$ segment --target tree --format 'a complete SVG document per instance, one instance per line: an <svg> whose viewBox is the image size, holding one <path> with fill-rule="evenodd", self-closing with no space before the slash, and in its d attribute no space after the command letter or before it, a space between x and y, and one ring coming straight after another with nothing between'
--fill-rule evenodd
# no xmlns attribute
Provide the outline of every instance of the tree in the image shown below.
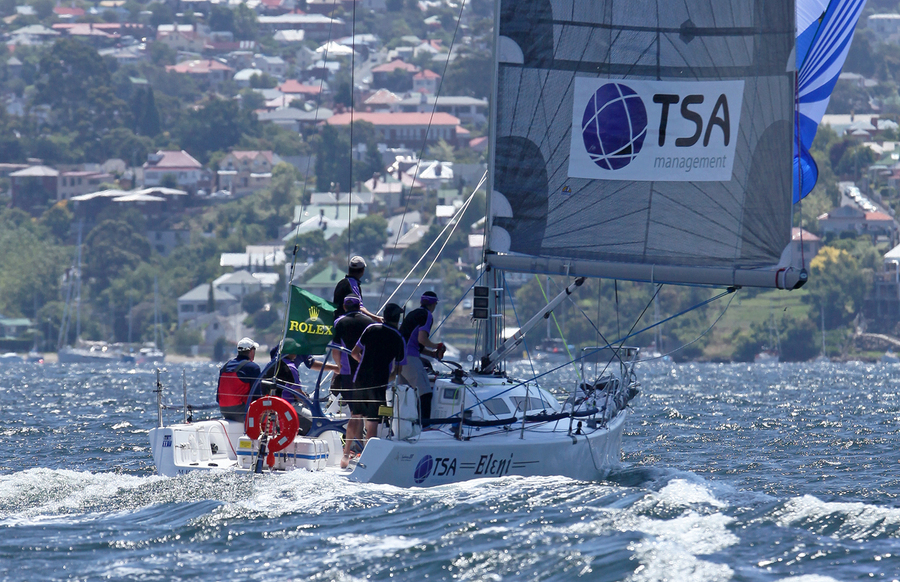
<svg viewBox="0 0 900 582"><path fill-rule="evenodd" d="M129 103L130 110L132 118L132 130L135 134L153 137L160 132L160 122L159 113L155 104L153 88L149 86L143 89L139 89L135 91Z"/></svg>
<svg viewBox="0 0 900 582"><path fill-rule="evenodd" d="M825 329L833 329L848 324L862 306L869 287L856 259L848 251L825 245L810 263L810 276L805 288L807 292L803 297L804 301L811 304L816 312L824 309Z"/></svg>
<svg viewBox="0 0 900 582"><path fill-rule="evenodd" d="M258 22L256 14L252 9L248 8L246 4L240 3L234 11L234 28L233 30L235 38L241 40L256 40L258 31Z"/></svg>
<svg viewBox="0 0 900 582"><path fill-rule="evenodd" d="M162 24L169 24L174 23L175 17L174 13L167 3L154 2L149 5L149 9L151 13L150 22L154 29L158 28Z"/></svg>
<svg viewBox="0 0 900 582"><path fill-rule="evenodd" d="M318 144L314 148L317 152L315 168L317 187L320 191L328 191L332 183L342 192L349 192L351 186L350 163L350 142L347 133L331 125L326 124L317 138Z"/></svg>
<svg viewBox="0 0 900 582"><path fill-rule="evenodd" d="M365 256L371 256L384 247L387 240L387 220L380 215L374 214L352 221L349 226L337 239L336 248L341 252L346 248L349 255L359 254Z"/></svg>
<svg viewBox="0 0 900 582"><path fill-rule="evenodd" d="M203 163L208 162L211 151L226 150L238 144L244 134L259 135L259 124L252 112L242 110L236 101L214 98L198 109L188 111L183 117L178 131L182 147Z"/></svg>
<svg viewBox="0 0 900 582"><path fill-rule="evenodd" d="M293 166L282 161L272 169L272 176L270 189L271 195L272 208L276 211L292 202L292 193L296 177L296 172Z"/></svg>
<svg viewBox="0 0 900 582"><path fill-rule="evenodd" d="M112 279L125 269L134 268L151 255L151 247L149 241L143 236L135 232L127 222L114 220L103 220L85 237L84 252L85 266L84 273L87 278L93 279L98 288L103 289L107 287Z"/></svg>
<svg viewBox="0 0 900 582"><path fill-rule="evenodd" d="M329 251L329 246L321 229L315 229L298 235L293 239L292 244L288 244L285 249L286 253L293 253L293 244L298 245L298 257L309 260L316 261L328 255Z"/></svg>
<svg viewBox="0 0 900 582"><path fill-rule="evenodd" d="M221 4L212 4L209 16L209 25L212 31L225 31L234 32L234 14L232 10L225 5Z"/></svg>
<svg viewBox="0 0 900 582"><path fill-rule="evenodd" d="M73 125L77 117L90 117L90 110L76 117L76 112L80 109L90 109L90 96L92 91L111 86L111 76L103 60L95 49L77 40L70 38L65 38L55 42L40 61L41 76L35 82L35 102L50 105L55 115L63 125ZM95 120L102 123L106 120Z"/></svg>

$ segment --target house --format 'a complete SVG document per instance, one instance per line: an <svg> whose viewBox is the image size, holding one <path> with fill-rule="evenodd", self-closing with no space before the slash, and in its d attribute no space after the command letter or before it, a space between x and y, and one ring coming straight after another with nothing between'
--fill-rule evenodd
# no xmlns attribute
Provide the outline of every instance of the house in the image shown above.
<svg viewBox="0 0 900 582"><path fill-rule="evenodd" d="M817 255L822 245L822 239L819 237L799 227L793 227L791 242L794 262L793 266L797 268L801 268L809 265L810 261Z"/></svg>
<svg viewBox="0 0 900 582"><path fill-rule="evenodd" d="M407 63L399 59L396 59L390 62L371 68L372 78L372 87L377 88L386 88L393 91L406 91L412 88L412 77L419 72L419 68L412 64Z"/></svg>
<svg viewBox="0 0 900 582"><path fill-rule="evenodd" d="M867 28L875 33L876 36L883 42L896 39L900 34L900 14L888 13L883 14L872 14L867 17L866 22Z"/></svg>
<svg viewBox="0 0 900 582"><path fill-rule="evenodd" d="M211 59L205 59L201 60L195 60L185 61L175 65L166 66L166 71L181 74L185 74L189 75L201 84L207 84L214 87L225 81L230 79L234 72L234 69L217 60Z"/></svg>
<svg viewBox="0 0 900 582"><path fill-rule="evenodd" d="M284 77L287 66L284 60L278 56L271 56L256 54L254 63L257 68L269 75L280 79Z"/></svg>
<svg viewBox="0 0 900 582"><path fill-rule="evenodd" d="M156 40L178 51L197 53L202 52L207 41L208 35L201 31L197 25L191 24L164 24L157 27Z"/></svg>
<svg viewBox="0 0 900 582"><path fill-rule="evenodd" d="M415 93L436 94L441 81L441 76L427 68L415 74L412 79L413 81L412 91Z"/></svg>
<svg viewBox="0 0 900 582"><path fill-rule="evenodd" d="M311 128L332 117L333 111L323 107L318 108L314 107L301 109L293 107L286 107L268 111L256 111L257 118L261 122L270 122L295 132L299 132L305 128Z"/></svg>
<svg viewBox="0 0 900 582"><path fill-rule="evenodd" d="M245 68L235 73L232 79L238 87L247 88L251 86L253 77L262 77L264 73L261 69L253 68Z"/></svg>
<svg viewBox="0 0 900 582"><path fill-rule="evenodd" d="M213 281L213 286L218 290L222 290L239 299L262 290L262 284L260 280L254 277L246 270L241 270L230 273L224 274Z"/></svg>
<svg viewBox="0 0 900 582"><path fill-rule="evenodd" d="M839 234L843 232L854 232L858 235L868 235L872 237L874 242L879 237L885 237L892 245L897 242L898 226L893 218L881 212L866 212L854 206L842 206L818 217L819 225L824 234Z"/></svg>
<svg viewBox="0 0 900 582"><path fill-rule="evenodd" d="M283 30L294 30L303 31L305 39L319 41L323 41L336 36L344 36L348 31L348 26L343 20L330 18L321 14L302 14L290 13L272 16L259 16L257 20L261 31L274 33Z"/></svg>
<svg viewBox="0 0 900 582"><path fill-rule="evenodd" d="M250 270L259 269L265 269L283 264L287 261L283 246L273 245L248 245L243 253L223 253L220 257L220 266L238 269L245 267ZM259 273L251 273L255 276Z"/></svg>
<svg viewBox="0 0 900 582"><path fill-rule="evenodd" d="M179 187L195 192L199 188L208 184L209 179L199 162L185 151L161 150L148 155L148 160L143 165L143 183L145 187L163 185L163 181L166 176L172 176Z"/></svg>
<svg viewBox="0 0 900 582"><path fill-rule="evenodd" d="M178 326L182 325L187 321L201 316L207 313L210 293L210 284L201 284L178 298ZM215 311L227 315L234 315L240 311L240 300L224 290L217 289L214 285L212 293Z"/></svg>
<svg viewBox="0 0 900 582"><path fill-rule="evenodd" d="M433 144L442 139L452 145L458 145L458 137L469 134L461 127L459 118L446 113L396 113L374 112L338 113L324 123L340 127L349 127L352 120L363 121L373 124L378 132L378 141L385 144L389 147L420 146L424 143Z"/></svg>
<svg viewBox="0 0 900 582"><path fill-rule="evenodd" d="M40 214L59 199L58 194L58 179L59 173L56 169L41 165L37 165L13 172L9 174L11 182L11 206L36 214Z"/></svg>
<svg viewBox="0 0 900 582"><path fill-rule="evenodd" d="M865 301L865 312L868 328L873 331L892 332L897 322L900 322L900 246L896 246L887 252L883 258L883 270L875 274L872 293Z"/></svg>
<svg viewBox="0 0 900 582"><path fill-rule="evenodd" d="M395 110L395 108L402 100L398 95L386 89L381 88L376 91L364 100L363 105L367 111L382 112L389 112Z"/></svg>
<svg viewBox="0 0 900 582"><path fill-rule="evenodd" d="M73 21L86 15L84 9L75 7L57 6L53 8L53 13L62 21Z"/></svg>
<svg viewBox="0 0 900 582"><path fill-rule="evenodd" d="M273 167L281 162L281 158L271 151L232 151L219 163L218 178L218 188L230 191L233 196L244 196L267 187L271 184L272 172Z"/></svg>
<svg viewBox="0 0 900 582"><path fill-rule="evenodd" d="M483 125L487 124L488 106L487 100L464 96L440 96L421 94L416 94L401 101L393 107L393 111L408 112L425 112L429 113L433 111L447 113L460 119L461 122L477 125Z"/></svg>
<svg viewBox="0 0 900 582"><path fill-rule="evenodd" d="M59 174L59 182L57 190L57 195L59 200L68 200L75 196L99 190L102 183L115 183L115 177L105 172L87 171L64 171Z"/></svg>
<svg viewBox="0 0 900 582"><path fill-rule="evenodd" d="M314 98L321 94L322 90L322 86L321 83L310 85L304 84L294 79L289 79L276 87L282 94L301 96L305 98Z"/></svg>

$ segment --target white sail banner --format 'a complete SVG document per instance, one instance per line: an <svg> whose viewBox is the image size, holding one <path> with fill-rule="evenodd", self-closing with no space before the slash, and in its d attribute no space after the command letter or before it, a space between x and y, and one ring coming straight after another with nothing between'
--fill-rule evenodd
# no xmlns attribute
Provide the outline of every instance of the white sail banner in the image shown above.
<svg viewBox="0 0 900 582"><path fill-rule="evenodd" d="M729 181L732 175L744 87L744 80L693 81L618 80L576 77L574 85L571 140L568 177L605 180L665 181Z"/></svg>

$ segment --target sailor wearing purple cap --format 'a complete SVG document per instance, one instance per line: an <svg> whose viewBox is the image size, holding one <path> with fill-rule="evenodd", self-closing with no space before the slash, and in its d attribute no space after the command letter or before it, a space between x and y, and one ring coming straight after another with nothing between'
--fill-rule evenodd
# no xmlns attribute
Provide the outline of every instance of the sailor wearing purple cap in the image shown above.
<svg viewBox="0 0 900 582"><path fill-rule="evenodd" d="M343 401L350 407L351 418L348 422L342 464L345 469L350 458L350 448L354 439L361 438L363 425L363 417L365 413L364 399L360 398L356 392L353 380L359 363L347 353L339 350L333 350L333 356L336 364L340 365L340 370L332 383L332 391L340 396ZM333 342L349 351L354 349L361 335L373 320L360 311L361 300L358 296L352 294L346 296L343 301L344 314L336 320L333 329L334 334Z"/></svg>
<svg viewBox="0 0 900 582"><path fill-rule="evenodd" d="M433 313L437 306L438 300L436 293L427 290L420 298L420 307L407 314L400 328L400 332L406 343L406 364L402 366L400 375L410 385L416 388L419 397L421 418L425 420L431 418L432 386L420 356L425 355L432 356L438 359L442 359L446 349L443 343L435 343L429 338L433 323Z"/></svg>
<svg viewBox="0 0 900 582"><path fill-rule="evenodd" d="M349 260L348 271L345 277L338 282L334 290L333 299L333 303L336 307L335 314L335 319L345 314L344 298L350 295L354 295L360 299L359 310L360 311L375 321L381 322L382 318L378 316L366 309L363 303L363 297L361 287L361 280L365 273L366 263L364 259L360 256L354 256Z"/></svg>

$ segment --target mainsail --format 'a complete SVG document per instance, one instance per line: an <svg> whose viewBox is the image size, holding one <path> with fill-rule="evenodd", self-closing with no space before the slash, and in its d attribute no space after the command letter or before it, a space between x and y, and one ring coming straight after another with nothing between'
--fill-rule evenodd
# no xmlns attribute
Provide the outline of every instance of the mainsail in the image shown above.
<svg viewBox="0 0 900 582"><path fill-rule="evenodd" d="M824 114L850 47L854 30L866 0L797 0L796 8L797 28L796 46L798 77L798 108L794 154L794 177L793 200L797 202L812 190L815 185L818 175L816 164L809 152L819 124Z"/></svg>
<svg viewBox="0 0 900 582"><path fill-rule="evenodd" d="M792 149L795 104L793 52L796 32L793 0L686 1L674 3L657 0L501 0L498 31L489 245L486 260L495 267L522 271L675 283L793 288L805 279L805 273L791 267Z"/></svg>

